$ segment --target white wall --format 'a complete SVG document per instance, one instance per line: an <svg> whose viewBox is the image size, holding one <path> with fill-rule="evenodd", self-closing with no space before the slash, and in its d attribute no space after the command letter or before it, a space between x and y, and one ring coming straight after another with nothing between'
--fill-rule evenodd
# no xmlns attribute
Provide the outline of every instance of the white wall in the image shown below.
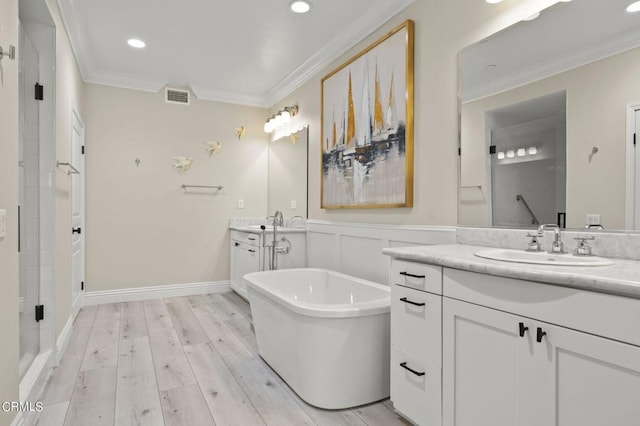
<svg viewBox="0 0 640 426"><path fill-rule="evenodd" d="M229 280L229 250L228 221L231 216L264 216L267 212L267 162L268 136L262 131L267 109L197 100L194 96L190 106L164 103L164 91L153 93L88 84L86 88L85 116L86 132L86 291L95 291L161 285ZM190 170L180 176L172 167L170 162L174 156L192 157L194 161ZM204 141L218 141L223 143L222 151L211 159L205 149ZM224 190L181 190L181 184L208 185L224 185ZM236 139L234 127L246 126L246 136L240 140ZM245 209L237 209L238 198L244 200Z"/></svg>
<svg viewBox="0 0 640 426"><path fill-rule="evenodd" d="M625 227L626 105L640 101L640 86L637 82L637 71L640 67L640 49L636 49L531 84L490 97L463 105L462 175L461 179L462 185L488 185L488 178L484 162L486 145L472 135L484 133L484 112L560 90L567 90L567 227L582 227L586 222L586 213L597 213L601 214L601 223L608 229L621 229ZM477 191L462 190L460 201L460 225L488 225L486 200L478 197ZM596 155L590 156L593 145L601 148ZM466 138L465 133L472 137Z"/></svg>
<svg viewBox="0 0 640 426"><path fill-rule="evenodd" d="M7 209L7 235L0 239L0 299L3 303L0 313L0 340L3 344L3 348L0 352L0 401L15 401L18 397L18 365L19 347L18 324L18 255L17 251L18 235L17 205L18 200L18 58L12 61L5 57L0 62L2 77L0 81L0 209ZM10 45L18 46L18 0L0 0L0 43L5 50ZM16 413L5 413L0 410L0 424L8 425Z"/></svg>
<svg viewBox="0 0 640 426"><path fill-rule="evenodd" d="M310 159L309 172L309 218L322 220L360 222L407 224L452 225L457 224L458 141L457 55L459 50L556 1L550 0L509 0L497 5L489 5L483 1L455 0L417 0L414 4L392 19L297 90L272 108L272 114L286 105L298 104L302 120L310 123L309 144ZM321 168L320 133L320 79L407 19L415 21L414 120L415 124L414 141L414 207L394 209L366 209L324 210L320 208L320 172Z"/></svg>

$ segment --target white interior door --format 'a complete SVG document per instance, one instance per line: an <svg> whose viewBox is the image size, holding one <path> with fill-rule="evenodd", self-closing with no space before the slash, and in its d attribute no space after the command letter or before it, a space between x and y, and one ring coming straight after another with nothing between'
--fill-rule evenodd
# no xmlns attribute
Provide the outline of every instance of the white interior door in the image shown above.
<svg viewBox="0 0 640 426"><path fill-rule="evenodd" d="M73 112L73 122L71 164L79 171L71 175L72 226L72 270L72 284L71 288L72 304L72 308L75 315L82 305L82 296L84 288L84 259L85 255L84 244L85 240L84 217L84 200L85 190L84 186L85 182L84 177L84 125L81 119L75 110Z"/></svg>

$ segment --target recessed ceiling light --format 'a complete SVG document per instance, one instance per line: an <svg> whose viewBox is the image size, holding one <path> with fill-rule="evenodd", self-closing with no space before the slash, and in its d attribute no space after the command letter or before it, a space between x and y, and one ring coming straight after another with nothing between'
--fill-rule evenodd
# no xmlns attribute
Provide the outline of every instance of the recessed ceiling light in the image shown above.
<svg viewBox="0 0 640 426"><path fill-rule="evenodd" d="M131 47L138 48L143 48L147 45L146 44L144 41L137 39L132 39L134 38L127 40L127 42Z"/></svg>
<svg viewBox="0 0 640 426"><path fill-rule="evenodd" d="M490 4L494 4L502 2L504 0L485 0L486 2Z"/></svg>
<svg viewBox="0 0 640 426"><path fill-rule="evenodd" d="M496 69L497 66L495 64L491 64L487 66L487 70L492 70Z"/></svg>
<svg viewBox="0 0 640 426"><path fill-rule="evenodd" d="M295 13L300 13L298 14L306 13L311 9L311 5L312 4L307 1L299 0L294 0L296 1L292 1L289 5L290 10Z"/></svg>
<svg viewBox="0 0 640 426"><path fill-rule="evenodd" d="M523 21L530 21L534 20L540 16L540 12L537 12L523 19Z"/></svg>
<svg viewBox="0 0 640 426"><path fill-rule="evenodd" d="M640 1L635 1L637 2L631 3L628 7L627 5L626 11L631 13L638 12L640 11Z"/></svg>

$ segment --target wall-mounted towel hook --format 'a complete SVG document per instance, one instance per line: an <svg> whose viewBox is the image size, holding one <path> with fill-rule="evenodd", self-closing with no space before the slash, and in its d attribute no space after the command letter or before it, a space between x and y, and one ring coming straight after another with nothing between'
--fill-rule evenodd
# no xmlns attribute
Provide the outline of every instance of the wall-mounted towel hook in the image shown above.
<svg viewBox="0 0 640 426"><path fill-rule="evenodd" d="M134 161L137 167L139 167L141 160L138 158L137 157Z"/></svg>

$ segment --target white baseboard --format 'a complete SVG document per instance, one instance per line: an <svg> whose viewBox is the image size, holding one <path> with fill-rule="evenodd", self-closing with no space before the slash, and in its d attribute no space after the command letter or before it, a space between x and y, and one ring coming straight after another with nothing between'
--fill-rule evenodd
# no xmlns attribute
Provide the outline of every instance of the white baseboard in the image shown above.
<svg viewBox="0 0 640 426"><path fill-rule="evenodd" d="M73 331L73 325L77 312L74 312L67 320L63 329L58 337L56 344L56 365L60 365L59 364L65 352Z"/></svg>
<svg viewBox="0 0 640 426"><path fill-rule="evenodd" d="M229 281L212 282L181 284L157 286L100 291L85 292L84 297L84 306L101 304L125 302L145 300L168 297L175 297L214 293L221 293L231 291Z"/></svg>

